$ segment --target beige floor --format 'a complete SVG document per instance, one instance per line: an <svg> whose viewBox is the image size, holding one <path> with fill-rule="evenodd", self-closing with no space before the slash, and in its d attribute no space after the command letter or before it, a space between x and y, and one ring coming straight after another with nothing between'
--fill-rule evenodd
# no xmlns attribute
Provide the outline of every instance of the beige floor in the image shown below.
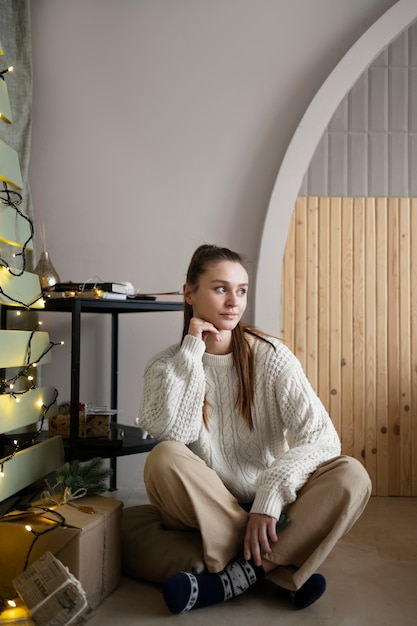
<svg viewBox="0 0 417 626"><path fill-rule="evenodd" d="M182 615L171 615L165 605L158 586L123 577L120 586L97 610L89 622L90 626L138 625L165 626L177 625L188 626L210 626L214 624L232 626L248 626L260 624L264 626L417 626L417 498L372 498L363 515L349 534L341 540L320 570L326 577L328 586L325 594L316 604L302 611L296 611L282 599L277 598L273 585L267 581L262 581L241 596L219 605L198 610ZM126 507L138 503L134 495L117 492L115 496L124 501Z"/></svg>

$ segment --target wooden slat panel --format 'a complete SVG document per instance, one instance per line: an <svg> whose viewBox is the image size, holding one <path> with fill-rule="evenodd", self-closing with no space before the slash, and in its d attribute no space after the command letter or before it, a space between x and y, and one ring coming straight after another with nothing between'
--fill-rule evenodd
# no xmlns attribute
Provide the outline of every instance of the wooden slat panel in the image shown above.
<svg viewBox="0 0 417 626"><path fill-rule="evenodd" d="M29 390L25 393L17 395L19 402L12 396L8 393L0 394L0 433L6 433L36 423L40 419L42 403L47 406L53 402L56 392L53 387L37 387L34 389ZM56 414L56 408L54 404L48 412L49 416Z"/></svg>
<svg viewBox="0 0 417 626"><path fill-rule="evenodd" d="M319 316L318 323L318 385L316 391L327 410L330 411L330 336L329 332L330 324L330 199L326 198L320 198L318 243L318 271L319 285L318 312Z"/></svg>
<svg viewBox="0 0 417 626"><path fill-rule="evenodd" d="M297 261L295 265L295 297L296 305L294 313L295 323L295 341L294 350L304 369L306 366L306 318L307 314L306 297L306 288L307 274L306 270L307 262L307 204L304 198L297 205L296 209L295 232L295 253Z"/></svg>
<svg viewBox="0 0 417 626"><path fill-rule="evenodd" d="M376 235L377 239L376 250L376 326L377 346L378 354L376 368L377 391L376 400L377 432L377 494L386 497L389 493L389 459L388 436L388 347L387 343L388 315L387 270L388 246L387 200L383 198L376 198Z"/></svg>
<svg viewBox="0 0 417 626"><path fill-rule="evenodd" d="M355 198L353 211L354 223L354 272L352 288L353 306L353 333L354 337L353 348L354 380L360 380L361 384L355 384L353 399L353 423L354 439L353 454L358 460L363 460L365 452L364 393L365 367L364 357L365 347L364 316L364 241L365 231L364 208L364 199Z"/></svg>
<svg viewBox="0 0 417 626"><path fill-rule="evenodd" d="M351 198L337 199L319 198L316 216L316 198L298 200L293 219L292 232L285 255L283 281L283 338L291 337L293 348L341 434L343 452L354 456L364 463L371 477L376 495L417 496L417 199ZM291 294L291 303L286 302L286 293ZM318 320L313 319L315 309Z"/></svg>
<svg viewBox="0 0 417 626"><path fill-rule="evenodd" d="M388 302L388 429L389 461L389 495L393 494L400 483L400 441L399 434L400 430L399 409L398 386L399 360L399 288L398 265L398 245L399 237L398 214L398 199L389 198L388 203L388 256L387 260L388 266L387 282Z"/></svg>
<svg viewBox="0 0 417 626"><path fill-rule="evenodd" d="M5 463L3 467L4 475L0 480L0 501L5 500L34 482L42 478L51 472L61 467L65 461L63 443L61 437L54 437L46 441L35 445L25 450L20 451L10 460Z"/></svg>
<svg viewBox="0 0 417 626"><path fill-rule="evenodd" d="M318 349L318 322L317 318L318 298L318 251L317 247L318 225L318 198L309 198L307 202L307 215L308 225L307 248L307 282L306 286L307 290L306 325L306 373L312 385L316 390L318 379L318 370L317 365L318 357L317 353Z"/></svg>
<svg viewBox="0 0 417 626"><path fill-rule="evenodd" d="M365 202L365 208L364 212L365 226L364 259L365 259L364 326L365 333L364 372L364 426L365 450L365 462L375 493L377 481L377 458L376 429L376 365L377 355L376 334L377 330L376 323L376 234L375 211L375 200L369 197Z"/></svg>
<svg viewBox="0 0 417 626"><path fill-rule="evenodd" d="M352 297L353 281L353 198L344 198L344 207L341 224L342 235L341 242L341 353L342 357L341 364L341 385L342 407L341 439L344 453L353 456L354 446L353 418L345 420L344 416L348 415L353 416L353 301Z"/></svg>
<svg viewBox="0 0 417 626"><path fill-rule="evenodd" d="M0 85L0 120L5 123L8 124L12 123L13 120L10 105L7 83L5 80L1 80Z"/></svg>
<svg viewBox="0 0 417 626"><path fill-rule="evenodd" d="M0 139L0 180L15 188L21 190L23 186L18 155L16 151Z"/></svg>
<svg viewBox="0 0 417 626"><path fill-rule="evenodd" d="M410 310L411 314L410 327L410 339L411 353L410 374L411 378L410 389L411 398L410 400L411 430L410 437L412 449L411 452L411 473L412 495L417 495L417 198L411 200L410 209L410 257L411 277L410 300Z"/></svg>
<svg viewBox="0 0 417 626"><path fill-rule="evenodd" d="M291 221L286 244L286 248L283 261L282 276L282 285L285 285L285 291L281 300L281 336L290 350L294 352L295 328L294 309L295 311L295 228L296 210L295 208Z"/></svg>
<svg viewBox="0 0 417 626"><path fill-rule="evenodd" d="M32 337L31 331L5 330L0 330L0 368L24 367L29 364L27 360L29 343L30 341L30 363L37 362L50 345L48 332L35 332ZM39 362L45 364L51 362L51 351L48 351Z"/></svg>
<svg viewBox="0 0 417 626"><path fill-rule="evenodd" d="M31 235L31 229L28 221L20 216L18 214L14 209L9 206L0 204L0 240L13 246L22 248L25 243L28 249L33 249L33 240L29 240Z"/></svg>
<svg viewBox="0 0 417 626"><path fill-rule="evenodd" d="M330 286L329 316L330 326L329 332L330 350L329 362L330 370L330 394L329 413L340 436L341 434L341 360L342 360L340 339L341 329L340 320L341 298L341 198L331 198L330 205Z"/></svg>
<svg viewBox="0 0 417 626"><path fill-rule="evenodd" d="M0 287L2 291L0 294L0 303L4 303L13 306L29 305L33 308L39 309L44 308L44 302L42 298L42 294L38 275L32 273L26 272L19 276L15 276L9 273L8 269L2 268L0 271Z"/></svg>
<svg viewBox="0 0 417 626"><path fill-rule="evenodd" d="M411 448L411 419L410 415L411 389L410 373L411 369L410 338L410 291L411 287L410 278L410 205L407 199L401 198L399 202L399 345L400 349L399 356L399 408L400 430L399 434L400 442L400 475L399 482L401 495L406 496L412 495L411 474L412 453Z"/></svg>

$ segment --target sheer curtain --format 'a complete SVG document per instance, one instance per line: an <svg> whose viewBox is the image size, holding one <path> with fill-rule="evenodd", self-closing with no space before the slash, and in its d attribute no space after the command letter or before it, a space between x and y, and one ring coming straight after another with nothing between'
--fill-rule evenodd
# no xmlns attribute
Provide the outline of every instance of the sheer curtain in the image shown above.
<svg viewBox="0 0 417 626"><path fill-rule="evenodd" d="M0 72L12 64L14 72L5 74L13 120L12 124L0 123L0 139L16 150L19 156L20 165L24 186L22 192L23 201L19 209L33 221L33 214L28 176L31 142L32 104L32 60L30 0L0 0L0 38L3 48L3 54L0 58ZM0 242L2 255L7 257L11 247ZM33 262L28 254L28 263Z"/></svg>

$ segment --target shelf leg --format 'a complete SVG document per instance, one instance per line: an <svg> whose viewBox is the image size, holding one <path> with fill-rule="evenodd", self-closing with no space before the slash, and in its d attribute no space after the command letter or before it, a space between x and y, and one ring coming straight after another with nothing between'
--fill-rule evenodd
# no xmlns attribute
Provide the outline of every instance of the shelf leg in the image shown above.
<svg viewBox="0 0 417 626"><path fill-rule="evenodd" d="M112 312L111 317L111 404L110 409L118 409L118 348L119 326L118 312ZM110 479L110 486L109 490L112 491L117 490L117 458L115 457L110 459L110 466L113 473ZM117 413L116 416L111 416L111 421L117 421Z"/></svg>

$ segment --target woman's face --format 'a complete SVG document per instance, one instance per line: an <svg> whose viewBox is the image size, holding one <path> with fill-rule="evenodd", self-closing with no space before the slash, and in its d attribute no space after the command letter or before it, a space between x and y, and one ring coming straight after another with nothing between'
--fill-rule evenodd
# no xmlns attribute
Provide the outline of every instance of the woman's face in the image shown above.
<svg viewBox="0 0 417 626"><path fill-rule="evenodd" d="M239 262L221 261L209 265L206 272L200 276L198 287L193 290L186 284L184 290L186 302L193 307L193 315L211 323L219 330L233 330L241 319L247 307L248 275L244 267Z"/></svg>

